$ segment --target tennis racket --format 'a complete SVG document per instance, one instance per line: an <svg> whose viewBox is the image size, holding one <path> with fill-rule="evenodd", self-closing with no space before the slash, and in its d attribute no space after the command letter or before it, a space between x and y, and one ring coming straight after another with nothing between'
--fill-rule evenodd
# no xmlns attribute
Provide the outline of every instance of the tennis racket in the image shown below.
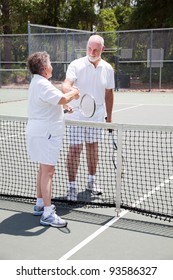
<svg viewBox="0 0 173 280"><path fill-rule="evenodd" d="M117 155L117 152L118 148L115 140L114 137L113 129L108 129L109 135L111 138L112 143L113 147L112 161L115 169L117 170L117 156L115 156L115 154ZM125 175L126 171L126 165L123 155L122 157L122 167L121 176L123 177Z"/></svg>
<svg viewBox="0 0 173 280"><path fill-rule="evenodd" d="M90 118L93 116L96 110L96 103L94 98L92 98L94 97L88 94L85 94L81 99L80 103L78 107L75 107L74 106L73 111L75 111L79 110L83 116ZM64 109L64 113L66 113L70 112L66 109L65 111Z"/></svg>
<svg viewBox="0 0 173 280"><path fill-rule="evenodd" d="M118 148L114 138L113 131L112 129L109 129L109 134L112 140L114 154L113 152L112 159L112 161L115 168L116 170L117 168L117 164L116 162L114 153L116 153L117 155L117 152ZM125 161L123 155L122 158L122 165L121 176L123 177L125 175L126 171L126 166Z"/></svg>

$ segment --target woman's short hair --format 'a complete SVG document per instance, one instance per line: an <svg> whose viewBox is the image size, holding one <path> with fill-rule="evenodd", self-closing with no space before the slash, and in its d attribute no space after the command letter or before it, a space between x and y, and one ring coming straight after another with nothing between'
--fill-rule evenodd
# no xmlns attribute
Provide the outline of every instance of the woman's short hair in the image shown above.
<svg viewBox="0 0 173 280"><path fill-rule="evenodd" d="M49 54L45 51L43 52L36 52L32 54L28 57L28 65L29 69L32 74L37 74L41 75L43 73L44 69L50 62L50 58Z"/></svg>

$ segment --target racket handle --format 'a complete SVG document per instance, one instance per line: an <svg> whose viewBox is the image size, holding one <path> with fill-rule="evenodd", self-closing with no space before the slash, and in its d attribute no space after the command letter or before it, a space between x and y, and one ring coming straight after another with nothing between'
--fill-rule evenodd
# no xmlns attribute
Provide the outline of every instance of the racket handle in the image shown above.
<svg viewBox="0 0 173 280"><path fill-rule="evenodd" d="M65 109L64 111L64 115L65 114L69 112L68 109Z"/></svg>
<svg viewBox="0 0 173 280"><path fill-rule="evenodd" d="M111 133L113 132L113 129L108 129L108 132ZM105 120L107 120L107 117L105 117Z"/></svg>

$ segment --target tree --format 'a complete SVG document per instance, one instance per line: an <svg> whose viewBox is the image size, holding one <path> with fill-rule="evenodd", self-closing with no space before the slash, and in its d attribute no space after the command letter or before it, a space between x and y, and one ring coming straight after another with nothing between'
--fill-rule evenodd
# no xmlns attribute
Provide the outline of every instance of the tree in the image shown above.
<svg viewBox="0 0 173 280"><path fill-rule="evenodd" d="M95 12L95 5L97 1L91 0L70 0L66 5L66 27L78 29L88 30L89 31L93 31L93 26L96 22L97 16Z"/></svg>
<svg viewBox="0 0 173 280"><path fill-rule="evenodd" d="M166 1L158 0L153 1L141 0L136 0L134 5L134 9L133 12L130 17L129 22L129 29L138 29L159 28L163 28L172 27L173 25L173 12L172 14L173 6L173 1L171 0L164 0Z"/></svg>
<svg viewBox="0 0 173 280"><path fill-rule="evenodd" d="M1 21L1 32L5 34L10 34L11 32L10 15L10 0L0 0L0 6L1 18L0 23Z"/></svg>
<svg viewBox="0 0 173 280"><path fill-rule="evenodd" d="M10 33L16 34L27 33L27 21L33 19L35 22L35 19L39 20L38 12L40 15L40 3L44 0L0 0L0 12L1 32L4 34L12 34Z"/></svg>
<svg viewBox="0 0 173 280"><path fill-rule="evenodd" d="M101 28L108 30L113 28L121 30L126 29L162 28L173 26L173 0L157 0L153 1L143 0L0 0L0 30L2 34L10 34L27 33L27 21L30 20L33 24L38 24L56 26L93 31L93 26L98 25L97 29L101 30ZM106 26L102 23L105 22ZM112 13L112 12L114 12L114 17Z"/></svg>
<svg viewBox="0 0 173 280"><path fill-rule="evenodd" d="M97 31L115 31L116 28L117 30L118 24L117 19L116 19L114 11L111 9L101 9L99 14L98 17Z"/></svg>
<svg viewBox="0 0 173 280"><path fill-rule="evenodd" d="M114 17L116 21L114 27L114 29L118 29L121 30L127 28L128 24L129 18L133 10L133 1L131 0L101 0L103 1L98 1L97 6L99 17L99 18L102 22L104 19L101 20L102 14L102 10L105 9L110 10L114 12ZM106 19L109 21L109 18ZM111 18L110 19L111 21Z"/></svg>
<svg viewBox="0 0 173 280"><path fill-rule="evenodd" d="M115 16L117 20L119 28L119 30L124 30L128 29L129 25L129 19L131 15L133 12L133 8L130 6L126 6L118 5L114 10Z"/></svg>
<svg viewBox="0 0 173 280"><path fill-rule="evenodd" d="M39 20L35 18L35 23L52 26L63 26L65 21L65 17L64 8L66 8L66 2L68 1L60 0L41 0L39 5L40 9L42 12L43 13L39 14ZM37 22L38 21L40 22Z"/></svg>
<svg viewBox="0 0 173 280"><path fill-rule="evenodd" d="M10 16L10 1L8 0L1 0L0 5L1 3L1 10L2 16L1 20L2 32L5 34L9 34L11 33ZM5 38L3 43L4 49L4 61L11 61L11 45ZM5 64L4 67L7 68L8 68L8 64ZM1 57L0 59L2 59Z"/></svg>

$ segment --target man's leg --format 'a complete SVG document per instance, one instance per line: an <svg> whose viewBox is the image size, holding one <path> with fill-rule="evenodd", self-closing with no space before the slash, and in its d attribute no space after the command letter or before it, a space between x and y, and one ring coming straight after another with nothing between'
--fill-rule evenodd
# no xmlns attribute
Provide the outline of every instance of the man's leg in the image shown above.
<svg viewBox="0 0 173 280"><path fill-rule="evenodd" d="M91 191L93 194L98 195L102 194L102 192L100 188L96 183L96 179L95 178L97 166L98 160L98 142L93 142L95 143L86 143L86 148L87 162L89 175L88 178L88 183L87 190Z"/></svg>
<svg viewBox="0 0 173 280"><path fill-rule="evenodd" d="M80 163L80 155L83 148L83 144L74 144L76 145L71 145L69 151L67 158L67 166L69 182L68 186L67 195L67 199L69 200L76 201L77 199L77 193L76 178L78 167Z"/></svg>
<svg viewBox="0 0 173 280"><path fill-rule="evenodd" d="M96 142L94 143L86 143L86 152L87 160L88 170L90 175L95 176L96 172L97 165L98 161L98 143Z"/></svg>
<svg viewBox="0 0 173 280"><path fill-rule="evenodd" d="M78 167L80 163L80 156L83 146L83 144L79 144L77 145L72 145L70 146L68 155L67 160L67 166L69 182L72 182L76 180L76 178Z"/></svg>

